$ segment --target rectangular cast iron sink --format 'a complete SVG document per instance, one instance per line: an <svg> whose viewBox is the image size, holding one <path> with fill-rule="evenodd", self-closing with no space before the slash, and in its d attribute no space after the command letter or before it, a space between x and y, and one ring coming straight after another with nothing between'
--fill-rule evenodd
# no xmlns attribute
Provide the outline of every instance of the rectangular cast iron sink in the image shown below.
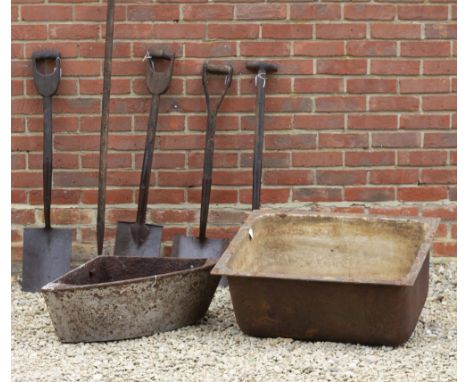
<svg viewBox="0 0 468 382"><path fill-rule="evenodd" d="M42 291L57 335L62 342L87 342L117 340L146 336L159 332L172 330L195 323L204 316L210 304L220 278L209 275L216 261L205 259L183 259L111 256L98 256L43 287Z"/></svg>
<svg viewBox="0 0 468 382"><path fill-rule="evenodd" d="M261 337L286 337L305 340L347 342L374 345L398 345L406 342L413 332L426 299L428 290L429 250L439 219L417 218L396 218L359 215L320 214L295 210L257 210L251 214L234 238L213 270L211 274L227 276L236 319L242 331L249 335Z"/></svg>

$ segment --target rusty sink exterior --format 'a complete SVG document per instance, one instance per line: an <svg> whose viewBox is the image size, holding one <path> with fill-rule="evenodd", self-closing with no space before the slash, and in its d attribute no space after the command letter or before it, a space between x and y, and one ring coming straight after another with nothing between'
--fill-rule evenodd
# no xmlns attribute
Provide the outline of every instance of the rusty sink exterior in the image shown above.
<svg viewBox="0 0 468 382"><path fill-rule="evenodd" d="M407 341L413 332L427 296L429 271L429 252L432 239L438 224L438 219L409 218L394 218L358 215L318 214L297 210L260 210L252 213L234 238L213 270L211 274L227 276L237 322L242 331L249 335L261 337L285 337L303 340L328 341L397 346ZM406 248L403 255L388 253L398 249ZM310 240L300 237L310 235ZM391 244L398 239L399 243ZM362 253L358 255L359 247Z"/></svg>
<svg viewBox="0 0 468 382"><path fill-rule="evenodd" d="M152 335L157 332L170 331L196 322L204 316L212 300L219 278L209 275L215 261L204 259L193 260L183 259L107 256L100 256L86 263L43 287L42 291L57 335L62 342L86 342L119 340Z"/></svg>

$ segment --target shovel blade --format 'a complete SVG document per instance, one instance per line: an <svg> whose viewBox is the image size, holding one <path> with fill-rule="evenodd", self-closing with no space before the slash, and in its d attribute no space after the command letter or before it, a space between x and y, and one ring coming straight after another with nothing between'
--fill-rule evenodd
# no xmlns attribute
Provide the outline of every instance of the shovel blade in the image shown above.
<svg viewBox="0 0 468 382"><path fill-rule="evenodd" d="M144 233L136 223L124 222L118 222L117 227L116 237L114 251L114 256L127 256L150 257L160 257L160 249L162 237L162 226L158 225L146 224L143 226L147 229L142 238L138 238L138 232Z"/></svg>
<svg viewBox="0 0 468 382"><path fill-rule="evenodd" d="M174 238L172 249L172 257L185 258L212 258L216 259L220 257L226 248L227 243L225 239L205 239L202 243L198 238L190 236L176 235Z"/></svg>
<svg viewBox="0 0 468 382"><path fill-rule="evenodd" d="M68 229L57 229L25 228L24 233L23 248L22 291L34 292L38 291L45 285L61 276L65 273L69 271L71 258L72 246L72 231Z"/></svg>

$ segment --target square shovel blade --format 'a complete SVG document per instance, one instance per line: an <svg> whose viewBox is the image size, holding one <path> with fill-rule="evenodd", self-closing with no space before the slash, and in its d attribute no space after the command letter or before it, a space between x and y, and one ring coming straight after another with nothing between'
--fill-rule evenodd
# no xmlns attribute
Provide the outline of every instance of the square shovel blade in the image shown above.
<svg viewBox="0 0 468 382"><path fill-rule="evenodd" d="M212 258L216 259L221 256L227 246L227 241L224 239L206 239L202 242L196 237L180 235L176 235L173 240L172 253L172 257L185 258Z"/></svg>
<svg viewBox="0 0 468 382"><path fill-rule="evenodd" d="M69 271L71 258L72 246L72 230L68 229L59 229L55 228L51 229L39 228L24 228L23 251L22 290L32 292L38 291L45 285L61 276L65 273Z"/></svg>
<svg viewBox="0 0 468 382"><path fill-rule="evenodd" d="M148 229L148 233L145 239L140 243L136 242L132 230L132 226L136 223L124 222L117 222L117 228L114 252L114 256L127 256L150 257L160 257L160 249L162 237L162 231L163 227L159 225L145 224L144 226Z"/></svg>
<svg viewBox="0 0 468 382"><path fill-rule="evenodd" d="M206 239L202 242L196 237L180 235L176 235L174 238L172 248L172 257L181 258L207 258L218 259L223 253L227 246L228 242L226 239ZM219 285L223 286L227 286L227 278L222 277Z"/></svg>

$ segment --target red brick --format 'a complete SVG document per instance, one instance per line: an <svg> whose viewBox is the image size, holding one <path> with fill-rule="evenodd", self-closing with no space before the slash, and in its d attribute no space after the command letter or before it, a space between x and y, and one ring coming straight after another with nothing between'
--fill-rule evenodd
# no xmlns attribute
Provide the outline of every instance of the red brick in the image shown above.
<svg viewBox="0 0 468 382"><path fill-rule="evenodd" d="M361 152L345 152L345 164L352 167L357 166L361 167L376 166L389 166L395 164L395 153L390 151L365 151Z"/></svg>
<svg viewBox="0 0 468 382"><path fill-rule="evenodd" d="M417 94L422 93L440 93L449 92L450 88L450 82L448 78L408 78L399 80L400 90L401 93L413 93Z"/></svg>
<svg viewBox="0 0 468 382"><path fill-rule="evenodd" d="M294 188L293 193L292 200L302 202L337 202L343 200L342 191L340 188L314 187L312 188Z"/></svg>
<svg viewBox="0 0 468 382"><path fill-rule="evenodd" d="M398 189L398 200L403 202L408 201L435 201L447 199L448 194L446 187L439 187L421 186L416 187L406 187Z"/></svg>
<svg viewBox="0 0 468 382"><path fill-rule="evenodd" d="M150 203L177 204L184 203L185 199L184 190L178 189L156 189L154 190L150 190L148 200L149 204Z"/></svg>
<svg viewBox="0 0 468 382"><path fill-rule="evenodd" d="M420 62L412 60L372 60L371 65L371 74L382 75L418 75L420 70Z"/></svg>
<svg viewBox="0 0 468 382"><path fill-rule="evenodd" d="M363 170L317 170L316 174L316 178L317 184L328 185L353 185L366 184L367 172Z"/></svg>
<svg viewBox="0 0 468 382"><path fill-rule="evenodd" d="M456 184L457 178L457 171L454 169L423 169L421 173L421 184Z"/></svg>
<svg viewBox="0 0 468 382"><path fill-rule="evenodd" d="M365 114L359 115L348 115L348 129L355 130L392 130L397 129L398 119L396 115L385 115Z"/></svg>
<svg viewBox="0 0 468 382"><path fill-rule="evenodd" d="M347 91L350 93L395 93L397 89L397 84L396 80L392 79L380 79L369 78L365 79L347 79Z"/></svg>
<svg viewBox="0 0 468 382"><path fill-rule="evenodd" d="M185 53L186 57L219 57L236 56L236 42L195 42L189 43L189 42L185 44Z"/></svg>
<svg viewBox="0 0 468 382"><path fill-rule="evenodd" d="M350 111L365 111L366 107L366 101L365 97L361 96L322 96L315 98L316 107L316 111L321 112L327 112Z"/></svg>
<svg viewBox="0 0 468 382"><path fill-rule="evenodd" d="M268 170L264 171L263 179L266 185L303 185L312 184L313 180L313 175L312 171L308 170L295 170L290 169L286 170Z"/></svg>
<svg viewBox="0 0 468 382"><path fill-rule="evenodd" d="M396 56L397 48L396 42L386 41L348 41L346 45L347 49L347 54L351 56L363 56L367 57L388 56Z"/></svg>
<svg viewBox="0 0 468 382"><path fill-rule="evenodd" d="M262 24L262 38L281 39L303 39L312 38L312 25L308 24L293 24Z"/></svg>
<svg viewBox="0 0 468 382"><path fill-rule="evenodd" d="M395 200L395 192L394 188L390 187L346 187L345 190L344 199L350 201L362 201L369 202L390 201Z"/></svg>
<svg viewBox="0 0 468 382"><path fill-rule="evenodd" d="M352 23L348 24L316 24L316 39L329 39L333 40L346 39L362 39L366 37L366 24L360 24Z"/></svg>
<svg viewBox="0 0 468 382"><path fill-rule="evenodd" d="M23 5L21 12L21 19L24 21L67 21L72 19L72 15L73 9L71 6L47 5Z"/></svg>
<svg viewBox="0 0 468 382"><path fill-rule="evenodd" d="M11 223L14 224L18 224L22 225L33 224L35 223L35 219L34 210L32 209L12 209L11 212Z"/></svg>
<svg viewBox="0 0 468 382"><path fill-rule="evenodd" d="M426 130L431 129L450 129L450 115L434 115L404 114L400 116L400 129L422 129Z"/></svg>
<svg viewBox="0 0 468 382"><path fill-rule="evenodd" d="M52 190L52 204L71 205L69 204L75 205L79 203L80 199L80 194L81 194L79 190ZM29 200L30 204L35 205L42 205L43 201L43 194L42 190L32 190L29 194Z"/></svg>
<svg viewBox="0 0 468 382"><path fill-rule="evenodd" d="M339 20L341 16L341 12L339 4L312 4L303 3L299 4L290 4L291 10L291 19L294 20Z"/></svg>
<svg viewBox="0 0 468 382"><path fill-rule="evenodd" d="M372 96L370 98L369 107L371 111L415 111L419 110L419 100L417 97L407 96Z"/></svg>
<svg viewBox="0 0 468 382"><path fill-rule="evenodd" d="M315 152L292 152L292 163L294 167L321 167L342 166L343 161L341 152L331 151L319 151Z"/></svg>
<svg viewBox="0 0 468 382"><path fill-rule="evenodd" d="M341 114L326 114L328 115L310 114L304 115L296 114L294 117L294 129L320 130L335 130L344 128L344 116Z"/></svg>
<svg viewBox="0 0 468 382"><path fill-rule="evenodd" d="M269 150L277 150L300 149L312 149L316 148L317 134L297 134L293 135L287 134L269 134L265 136L265 148Z"/></svg>
<svg viewBox="0 0 468 382"><path fill-rule="evenodd" d="M371 37L378 39L419 39L421 34L421 29L420 25L414 24L371 24Z"/></svg>
<svg viewBox="0 0 468 382"><path fill-rule="evenodd" d="M450 205L448 206L440 206L428 208L425 208L422 215L426 217L435 217L440 218L445 221L452 221L457 219L457 209L456 205Z"/></svg>
<svg viewBox="0 0 468 382"><path fill-rule="evenodd" d="M425 166L442 166L447 164L447 153L444 151L431 151L426 150L422 151L398 151L398 166L412 166L416 167Z"/></svg>
<svg viewBox="0 0 468 382"><path fill-rule="evenodd" d="M232 20L234 13L234 9L233 5L223 4L195 4L191 5L183 5L183 14L184 20L192 21L195 20Z"/></svg>
<svg viewBox="0 0 468 382"><path fill-rule="evenodd" d="M252 183L252 170L219 170L214 172L213 177L213 185L228 186L250 186Z"/></svg>
<svg viewBox="0 0 468 382"><path fill-rule="evenodd" d="M291 167L290 153L284 152L264 152L263 155L263 168L287 168ZM240 167L246 167L251 168L253 165L253 153L242 153L240 160ZM236 162L232 167L236 167L237 163L237 159Z"/></svg>
<svg viewBox="0 0 468 382"><path fill-rule="evenodd" d="M344 42L338 41L295 41L293 48L295 56L309 56L313 57L330 56L343 56L345 52L344 46Z"/></svg>
<svg viewBox="0 0 468 382"><path fill-rule="evenodd" d="M426 39L457 39L457 24L425 24L425 35Z"/></svg>
<svg viewBox="0 0 468 382"><path fill-rule="evenodd" d="M423 69L424 75L450 75L448 74L457 75L457 64L456 60L450 60L447 59L443 60L428 60L424 61Z"/></svg>
<svg viewBox="0 0 468 382"><path fill-rule="evenodd" d="M450 242L434 242L432 246L432 252L434 256L456 256L457 254L457 247L456 243Z"/></svg>
<svg viewBox="0 0 468 382"><path fill-rule="evenodd" d="M379 148L396 148L415 147L419 147L420 143L420 137L419 133L415 132L399 132L397 133L372 133L372 147Z"/></svg>
<svg viewBox="0 0 468 382"><path fill-rule="evenodd" d="M433 111L457 110L456 95L436 95L432 96L426 96L422 97L422 110Z"/></svg>
<svg viewBox="0 0 468 382"><path fill-rule="evenodd" d="M25 25L11 25L11 37L12 41L25 40L43 40L47 39L47 25L36 25L27 23L29 24Z"/></svg>
<svg viewBox="0 0 468 382"><path fill-rule="evenodd" d="M370 184L417 184L419 175L417 170L413 170L397 169L395 170L391 169L386 170L372 170L370 173Z"/></svg>
<svg viewBox="0 0 468 382"><path fill-rule="evenodd" d="M402 42L400 49L400 55L403 57L445 57L450 56L451 53L450 42L446 41L418 41L414 42Z"/></svg>
<svg viewBox="0 0 468 382"><path fill-rule="evenodd" d="M240 39L254 39L259 37L259 26L251 24L209 24L207 31L208 38L213 39L231 39L235 40Z"/></svg>
<svg viewBox="0 0 468 382"><path fill-rule="evenodd" d="M371 208L369 209L369 213L375 215L396 216L396 217L401 216L418 216L420 210L416 207L387 207L389 208L381 207L377 207L375 208Z"/></svg>
<svg viewBox="0 0 468 382"><path fill-rule="evenodd" d="M385 5L377 4L379 5L361 4L344 4L344 18L348 20L394 20L396 13L396 7L392 5Z"/></svg>
<svg viewBox="0 0 468 382"><path fill-rule="evenodd" d="M447 20L448 16L448 6L442 5L400 5L398 8L398 16L400 20Z"/></svg>
<svg viewBox="0 0 468 382"><path fill-rule="evenodd" d="M323 74L349 75L354 74L365 74L367 70L367 64L366 60L352 59L317 59L317 73Z"/></svg>
<svg viewBox="0 0 468 382"><path fill-rule="evenodd" d="M338 93L343 92L344 88L344 83L342 79L331 77L333 78L307 78L295 79L294 86L294 92L299 93Z"/></svg>
<svg viewBox="0 0 468 382"><path fill-rule="evenodd" d="M240 51L241 55L246 56L255 56L259 57L270 56L289 56L290 52L290 42L272 42L257 41L253 42L240 42Z"/></svg>
<svg viewBox="0 0 468 382"><path fill-rule="evenodd" d="M285 19L287 11L285 4L236 4L236 18L239 20L268 20Z"/></svg>
<svg viewBox="0 0 468 382"><path fill-rule="evenodd" d="M214 168L237 168L238 157L237 153L231 153L219 152L214 154L213 163ZM204 161L204 153L190 153L188 156L188 168L191 169L202 168ZM183 168L185 160L183 154L181 164ZM175 166L168 162L168 168L175 167Z"/></svg>
<svg viewBox="0 0 468 382"><path fill-rule="evenodd" d="M153 21L158 20L171 21L179 19L179 8L177 5L161 4L154 5L156 4L149 5L141 4L135 5L128 5L127 10L127 20L132 21Z"/></svg>
<svg viewBox="0 0 468 382"><path fill-rule="evenodd" d="M223 204L229 203L229 204L238 202L238 191L231 188L227 189L212 189L210 196L210 203ZM188 190L188 202L193 203L199 204L201 200L201 188L196 189L192 189Z"/></svg>
<svg viewBox="0 0 468 382"><path fill-rule="evenodd" d="M329 133L319 133L319 147L322 148L367 148L369 144L367 134L355 133L339 133L335 134Z"/></svg>

